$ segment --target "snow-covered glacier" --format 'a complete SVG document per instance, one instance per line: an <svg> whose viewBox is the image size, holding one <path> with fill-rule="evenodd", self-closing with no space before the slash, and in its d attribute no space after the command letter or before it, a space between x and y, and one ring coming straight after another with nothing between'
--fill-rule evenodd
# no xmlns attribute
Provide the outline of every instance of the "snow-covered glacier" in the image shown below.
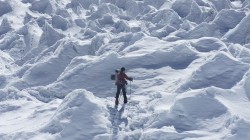
<svg viewBox="0 0 250 140"><path fill-rule="evenodd" d="M5 140L116 140L246 140L250 139L250 43L250 0L245 0L0 0L0 139ZM120 95L120 104L116 110L114 106L116 89L115 83L109 78L112 73L125 66L127 75L133 77L133 82L129 82L127 86L128 103L123 106L123 97Z"/></svg>

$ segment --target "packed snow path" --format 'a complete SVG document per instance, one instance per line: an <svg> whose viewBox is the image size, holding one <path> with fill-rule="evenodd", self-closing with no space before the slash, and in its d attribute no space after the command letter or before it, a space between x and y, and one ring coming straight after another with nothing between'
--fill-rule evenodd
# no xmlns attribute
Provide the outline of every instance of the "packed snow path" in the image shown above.
<svg viewBox="0 0 250 140"><path fill-rule="evenodd" d="M130 137L125 135L126 134L128 134L132 132L136 129L138 130L142 129L143 124L137 124L140 126L135 126L135 124L131 124L131 122L137 121L136 120L138 116L141 116L140 113L142 110L139 106L138 102L132 100L130 101L126 104L119 104L118 107L114 106L114 101L112 101L108 100L107 106L109 111L110 116L109 119L110 120L112 125L110 129L111 129L111 138L112 140L121 139L131 139ZM133 137L131 138L135 139L135 137Z"/></svg>

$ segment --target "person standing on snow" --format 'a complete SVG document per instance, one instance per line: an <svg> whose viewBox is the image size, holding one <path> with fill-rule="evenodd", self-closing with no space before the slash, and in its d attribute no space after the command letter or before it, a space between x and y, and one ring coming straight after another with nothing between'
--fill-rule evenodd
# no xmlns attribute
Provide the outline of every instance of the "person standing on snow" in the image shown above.
<svg viewBox="0 0 250 140"><path fill-rule="evenodd" d="M124 99L124 104L128 103L127 102L126 89L127 82L126 79L130 81L133 81L133 78L132 77L128 77L125 73L125 69L123 66L120 71L121 72L115 71L117 72L116 81L117 90L116 95L115 105L118 105L119 103L118 99L120 94L121 89L122 90Z"/></svg>

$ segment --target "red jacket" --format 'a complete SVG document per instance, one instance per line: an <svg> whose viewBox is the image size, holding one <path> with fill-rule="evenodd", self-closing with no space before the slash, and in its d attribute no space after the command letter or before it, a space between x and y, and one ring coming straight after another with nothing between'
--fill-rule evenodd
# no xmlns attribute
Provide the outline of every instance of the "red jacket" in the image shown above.
<svg viewBox="0 0 250 140"><path fill-rule="evenodd" d="M118 74L117 77L117 83L115 84L121 85L125 85L126 83L126 79L129 80L130 80L132 79L128 77L125 73L122 72Z"/></svg>

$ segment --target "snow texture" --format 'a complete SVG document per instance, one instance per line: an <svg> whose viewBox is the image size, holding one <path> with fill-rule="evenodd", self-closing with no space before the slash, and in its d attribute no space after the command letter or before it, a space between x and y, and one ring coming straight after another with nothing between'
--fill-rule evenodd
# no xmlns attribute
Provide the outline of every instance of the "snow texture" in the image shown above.
<svg viewBox="0 0 250 140"><path fill-rule="evenodd" d="M250 127L250 27L250 0L245 0L0 0L0 140L20 139L43 140L246 140L250 139L249 131ZM123 106L123 96L119 96L119 105L114 107L116 90L115 82L110 79L111 74L121 67L125 67L127 76L133 77L133 81L128 81L126 88L128 103Z"/></svg>
<svg viewBox="0 0 250 140"><path fill-rule="evenodd" d="M0 1L0 10L1 8L0 12L0 16L4 16L3 15L12 11L12 8L8 1Z"/></svg>

